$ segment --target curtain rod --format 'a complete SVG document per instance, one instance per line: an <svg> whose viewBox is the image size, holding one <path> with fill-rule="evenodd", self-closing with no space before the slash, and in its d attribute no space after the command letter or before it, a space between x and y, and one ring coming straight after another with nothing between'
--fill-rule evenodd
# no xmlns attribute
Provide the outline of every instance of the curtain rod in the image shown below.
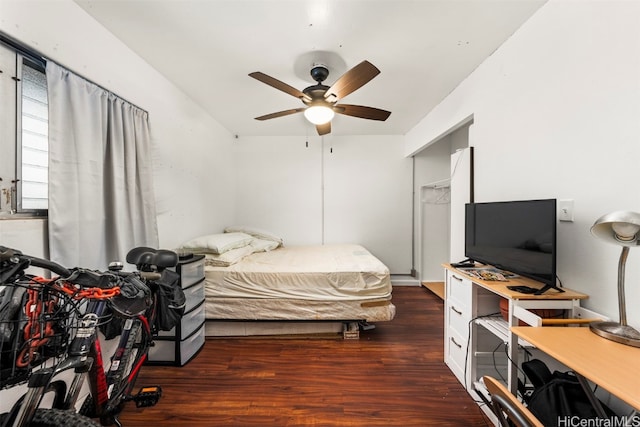
<svg viewBox="0 0 640 427"><path fill-rule="evenodd" d="M43 65L45 65L46 61L42 55L31 49L25 46L1 32L0 33L0 41L1 41L30 59Z"/></svg>
<svg viewBox="0 0 640 427"><path fill-rule="evenodd" d="M421 186L424 188L431 188L435 189L440 188L446 188L450 187L450 183L452 181L449 179L443 179Z"/></svg>
<svg viewBox="0 0 640 427"><path fill-rule="evenodd" d="M14 49L24 56L28 57L29 59L38 63L46 67L47 58L39 52L29 47L0 31L0 41ZM64 65L51 60L51 62L54 62L81 78L109 93L128 103L142 111L148 114L147 110L140 107L101 85L100 85L78 73Z"/></svg>

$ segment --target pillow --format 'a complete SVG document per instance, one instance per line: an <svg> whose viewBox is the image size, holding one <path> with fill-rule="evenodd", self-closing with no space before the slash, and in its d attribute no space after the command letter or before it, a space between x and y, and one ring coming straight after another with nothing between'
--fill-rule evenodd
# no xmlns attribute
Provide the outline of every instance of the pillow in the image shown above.
<svg viewBox="0 0 640 427"><path fill-rule="evenodd" d="M250 245L230 250L222 254L205 254L205 265L209 266L222 267L227 267L232 265L243 259L245 257L253 253L254 253L254 248Z"/></svg>
<svg viewBox="0 0 640 427"><path fill-rule="evenodd" d="M224 233L201 236L193 239L183 244L179 249L185 249L195 253L203 253L222 254L230 250L246 246L253 240L253 237L244 233L234 232L232 233Z"/></svg>
<svg viewBox="0 0 640 427"><path fill-rule="evenodd" d="M266 240L254 238L250 244L250 246L254 248L254 252L267 252L277 248L280 246L280 243L270 240Z"/></svg>
<svg viewBox="0 0 640 427"><path fill-rule="evenodd" d="M239 232L248 234L258 239L267 240L273 241L279 243L279 245L283 245L283 239L276 235L267 231L262 230L255 228L244 226L229 226L224 229L225 233Z"/></svg>

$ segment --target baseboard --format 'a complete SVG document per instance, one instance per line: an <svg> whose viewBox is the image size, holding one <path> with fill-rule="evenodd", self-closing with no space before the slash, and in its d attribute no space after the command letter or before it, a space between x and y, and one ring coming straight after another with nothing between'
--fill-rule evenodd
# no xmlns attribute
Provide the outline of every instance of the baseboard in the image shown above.
<svg viewBox="0 0 640 427"><path fill-rule="evenodd" d="M391 275L391 280L392 286L420 286L420 281L414 277L413 277L409 275Z"/></svg>

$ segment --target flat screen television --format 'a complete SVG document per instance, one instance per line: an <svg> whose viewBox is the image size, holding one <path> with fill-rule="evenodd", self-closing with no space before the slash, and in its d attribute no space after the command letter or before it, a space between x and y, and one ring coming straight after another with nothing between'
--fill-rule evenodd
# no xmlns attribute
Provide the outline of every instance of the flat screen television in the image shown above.
<svg viewBox="0 0 640 427"><path fill-rule="evenodd" d="M536 280L545 284L543 292L551 288L562 290L556 287L556 199L545 199L543 200L531 200L466 204L465 221L465 256L469 259Z"/></svg>

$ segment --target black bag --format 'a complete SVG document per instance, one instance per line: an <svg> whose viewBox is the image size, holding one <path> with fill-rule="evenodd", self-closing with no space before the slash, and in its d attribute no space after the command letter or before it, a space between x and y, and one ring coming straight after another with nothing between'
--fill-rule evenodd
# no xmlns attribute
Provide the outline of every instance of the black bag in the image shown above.
<svg viewBox="0 0 640 427"><path fill-rule="evenodd" d="M114 314L112 309L109 305L104 311L103 316L106 321L101 321L99 324L99 330L103 333L105 340L111 340L121 335L124 325L124 319L115 315Z"/></svg>
<svg viewBox="0 0 640 427"><path fill-rule="evenodd" d="M546 365L538 360L523 363L523 369L531 379L535 387L527 402L527 407L545 427L551 427L561 425L566 425L571 417L576 417L580 419L596 419L598 416L587 395L573 372L544 372ZM616 416L612 410L600 402L607 416ZM528 372L527 363L535 363L535 373ZM539 383L540 378L544 378L545 382Z"/></svg>
<svg viewBox="0 0 640 427"><path fill-rule="evenodd" d="M111 298L103 314L103 318L107 321L101 321L99 327L106 340L110 340L121 335L124 325L126 319L145 313L151 305L151 291L148 286L135 275L131 275L123 277L113 275L110 279L110 286L117 284L120 288L120 294Z"/></svg>
<svg viewBox="0 0 640 427"><path fill-rule="evenodd" d="M165 269L162 273L161 278L155 282L158 287L157 292L156 318L154 325L157 330L167 331L173 329L180 321L184 313L186 304L186 298L182 289L179 283L180 275L170 270Z"/></svg>

